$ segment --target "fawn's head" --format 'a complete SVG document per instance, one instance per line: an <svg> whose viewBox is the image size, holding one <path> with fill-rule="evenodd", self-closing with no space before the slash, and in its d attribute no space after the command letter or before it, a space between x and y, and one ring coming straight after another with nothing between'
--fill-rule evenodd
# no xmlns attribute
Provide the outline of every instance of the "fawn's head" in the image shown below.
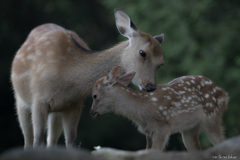
<svg viewBox="0 0 240 160"><path fill-rule="evenodd" d="M90 113L92 117L97 117L105 113L110 112L112 107L115 103L113 102L116 102L115 97L117 96L113 96L117 94L115 89L116 87L127 86L129 85L135 75L135 72L133 71L125 74L121 76L121 67L119 66L110 71L110 72L107 76L103 77L96 81L96 82L94 85L92 94L93 102Z"/></svg>
<svg viewBox="0 0 240 160"><path fill-rule="evenodd" d="M127 14L121 10L117 9L115 11L116 26L121 34L129 39L129 44L124 51L122 59L122 65L123 69L127 72L135 71L136 73L135 77L133 78L132 82L140 88L140 90L152 91L156 89L156 72L159 67L164 64L162 53L162 49L161 44L164 38L164 34L159 35L153 37L146 33L139 31L136 27L132 22Z"/></svg>

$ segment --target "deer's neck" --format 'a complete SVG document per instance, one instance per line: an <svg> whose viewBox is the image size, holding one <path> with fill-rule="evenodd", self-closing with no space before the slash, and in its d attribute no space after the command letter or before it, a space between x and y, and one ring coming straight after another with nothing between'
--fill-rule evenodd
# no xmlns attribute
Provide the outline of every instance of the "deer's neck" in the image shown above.
<svg viewBox="0 0 240 160"><path fill-rule="evenodd" d="M86 95L90 94L93 86L96 81L97 80L102 77L107 75L113 68L119 65L121 66L122 64L122 56L126 48L129 44L128 40L123 42L109 49L96 53L88 53L83 61L80 57L78 62L77 63L77 71L75 67L76 74L77 73L75 76L76 77L79 90L83 90L82 94ZM125 72L124 67L122 67L122 74L126 73Z"/></svg>

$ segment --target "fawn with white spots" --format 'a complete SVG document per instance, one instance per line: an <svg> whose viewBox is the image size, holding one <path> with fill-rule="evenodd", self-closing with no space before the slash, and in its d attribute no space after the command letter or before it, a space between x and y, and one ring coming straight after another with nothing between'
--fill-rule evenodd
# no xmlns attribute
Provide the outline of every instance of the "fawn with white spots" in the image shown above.
<svg viewBox="0 0 240 160"><path fill-rule="evenodd" d="M149 91L156 89L156 70L164 63L162 53L161 43L163 42L164 34L153 37L146 33L142 32L135 27L126 13L116 8L115 13L116 25L120 33L130 39L102 52L96 53L90 49L84 41L73 32L54 24L44 24L32 30L27 39L18 51L12 64L11 78L15 95L17 112L20 124L24 137L25 143L24 148L43 146L43 138L47 122L48 124L48 134L47 143L48 147L56 145L63 128L65 136L67 148L74 147L77 134L77 129L81 113L82 105L84 98L90 94L95 81L108 73L111 69L117 65L123 65L123 72L136 71L136 75L132 82L140 88Z"/></svg>
<svg viewBox="0 0 240 160"><path fill-rule="evenodd" d="M111 71L108 75L98 80L94 85L92 94L93 98L93 102L90 113L94 117L98 117L98 116L111 111L124 116L131 120L137 125L140 132L146 135L147 143L146 149L153 148L162 150L170 134L178 132L181 132L184 143L188 151L199 150L200 146L198 138L200 129L204 131L214 145L218 144L224 140L223 131L221 124L221 119L223 114L227 107L228 101L228 94L224 90L220 88L210 80L202 76L186 76L175 79L167 84L158 85L156 90L151 92L137 91L127 87L135 75L135 72L130 72L121 76L121 69L119 65Z"/></svg>

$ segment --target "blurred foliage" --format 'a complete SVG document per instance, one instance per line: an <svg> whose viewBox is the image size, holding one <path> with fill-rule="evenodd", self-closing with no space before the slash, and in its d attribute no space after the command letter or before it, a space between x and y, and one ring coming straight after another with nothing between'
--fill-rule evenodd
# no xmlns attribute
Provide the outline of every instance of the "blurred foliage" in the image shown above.
<svg viewBox="0 0 240 160"><path fill-rule="evenodd" d="M185 75L202 75L210 79L227 92L229 93L230 99L228 109L223 119L223 123L225 127L225 134L227 138L235 136L240 134L240 121L239 100L238 95L240 95L240 31L240 1L234 0L221 0L217 1L205 0L160 1L156 0L149 1L141 0L136 1L130 0L105 0L99 1L95 0L81 1L57 0L59 1L25 0L16 1L10 0L0 0L0 38L1 50L0 59L0 87L1 85L0 99L2 103L0 115L0 133L1 137L0 144L0 152L9 148L19 146L23 146L23 137L19 128L15 112L13 95L9 78L11 63L15 53L24 41L31 30L35 27L44 23L55 23L73 31L80 35L89 45L94 50L101 50L110 47L118 42L126 39L118 33L115 24L113 12L115 8L119 8L125 11L130 17L133 22L140 30L153 35L164 33L165 37L163 44L164 67L160 68L157 73L157 79L158 83L166 83L177 77ZM80 122L77 143L82 147L90 149L98 145L128 150L137 150L145 148L145 137L139 133L134 125L127 119L113 114L109 114L102 116L95 120L90 119L89 112L92 100L89 96L85 102L82 116ZM165 150L181 150L185 149L182 142L180 134L173 134ZM208 148L211 144L205 135L201 133L200 137L202 148ZM63 135L60 139L59 144L65 144Z"/></svg>

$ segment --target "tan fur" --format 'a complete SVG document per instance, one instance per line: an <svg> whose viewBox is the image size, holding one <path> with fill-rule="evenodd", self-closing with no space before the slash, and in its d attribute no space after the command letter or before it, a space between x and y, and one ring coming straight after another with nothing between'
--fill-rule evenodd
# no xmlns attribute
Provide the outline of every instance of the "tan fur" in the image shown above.
<svg viewBox="0 0 240 160"><path fill-rule="evenodd" d="M80 117L83 99L90 93L95 81L110 71L115 65L123 65L124 72L133 71L137 71L137 76L133 81L133 83L146 89L148 83L155 85L155 74L158 67L163 64L162 49L160 43L153 37L136 29L130 27L130 19L122 10L116 10L115 15L117 26L121 25L121 27L128 31L128 35L122 34L130 39L121 43L107 50L97 53L92 52L85 42L73 32L63 28L54 24L44 24L32 30L27 39L18 51L13 61L12 66L11 78L13 85L16 101L17 112L20 124L25 140L25 148L33 146L36 147L43 145L43 137L48 119L48 137L47 141L49 147L56 145L63 128L65 134L67 147L75 147L75 141L77 133L77 128ZM147 59L144 61L139 52L141 49L147 51ZM149 39L152 41L145 44L145 39ZM124 23L119 21L119 19L125 20Z"/></svg>
<svg viewBox="0 0 240 160"><path fill-rule="evenodd" d="M124 75L111 84L107 83L110 76L102 78L95 83L93 90L93 99L94 99L90 114L95 117L111 111L124 116L130 119L137 125L140 132L146 135L147 143L147 148L153 148L162 150L170 134L178 132L181 132L186 147L188 151L199 150L200 146L198 138L200 129L202 129L207 135L214 145L218 144L224 140L223 131L221 124L221 118L227 107L229 97L226 92L215 84L210 80L202 76L186 76L178 78L164 85L158 85L157 89L152 92L137 91L123 85L120 79L125 79ZM116 67L114 74L116 74Z"/></svg>

